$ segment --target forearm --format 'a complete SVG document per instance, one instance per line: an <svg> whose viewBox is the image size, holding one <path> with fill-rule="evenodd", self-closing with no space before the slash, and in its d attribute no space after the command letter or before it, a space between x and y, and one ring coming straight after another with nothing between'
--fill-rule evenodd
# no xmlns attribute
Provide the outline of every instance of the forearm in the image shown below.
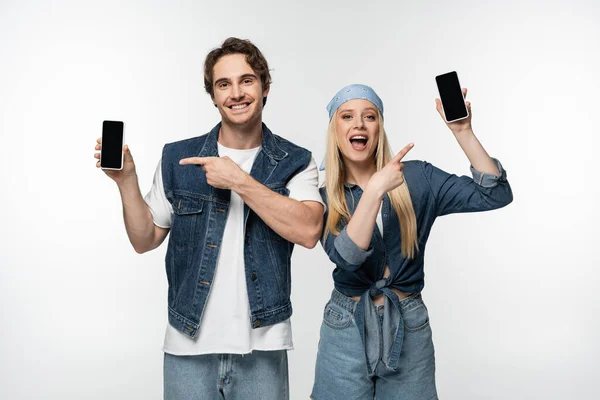
<svg viewBox="0 0 600 400"><path fill-rule="evenodd" d="M458 142L474 169L483 173L495 175L499 175L498 169L495 163L488 154L475 135L471 128L454 134Z"/></svg>
<svg viewBox="0 0 600 400"><path fill-rule="evenodd" d="M351 219L346 228L348 236L355 244L363 250L367 250L370 244L377 217L381 203L382 197L385 193L379 193L368 185L363 194Z"/></svg>
<svg viewBox="0 0 600 400"><path fill-rule="evenodd" d="M321 211L317 212L312 208L301 202L276 193L255 180L248 174L232 188L243 200L268 226L285 239L308 248L313 248L318 241L322 228L322 206L318 207Z"/></svg>
<svg viewBox="0 0 600 400"><path fill-rule="evenodd" d="M137 176L118 185L121 196L123 208L123 214L126 231L130 241L136 252L141 253L151 250L157 247L156 240L156 231L150 210L143 198L140 191L138 183Z"/></svg>

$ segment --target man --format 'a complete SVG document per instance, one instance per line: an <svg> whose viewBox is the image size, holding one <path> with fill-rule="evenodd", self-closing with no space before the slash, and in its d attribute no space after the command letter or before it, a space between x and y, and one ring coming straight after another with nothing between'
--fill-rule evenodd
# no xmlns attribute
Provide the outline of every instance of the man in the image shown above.
<svg viewBox="0 0 600 400"><path fill-rule="evenodd" d="M104 171L117 183L123 202L125 226L131 243L139 254L159 247L170 231L166 260L169 322L165 336L164 383L165 399L285 399L289 397L287 363L287 351L293 347L289 319L292 313L290 298L290 260L294 243L312 249L320 237L324 208L318 189L318 170L311 153L272 133L262 122L262 112L271 85L268 64L258 48L249 41L230 38L206 57L204 75L205 87L221 116L221 121L206 135L165 145L149 194L143 199L139 189L133 159L128 147L124 145L124 168L120 171ZM102 150L99 139L95 150Z"/></svg>

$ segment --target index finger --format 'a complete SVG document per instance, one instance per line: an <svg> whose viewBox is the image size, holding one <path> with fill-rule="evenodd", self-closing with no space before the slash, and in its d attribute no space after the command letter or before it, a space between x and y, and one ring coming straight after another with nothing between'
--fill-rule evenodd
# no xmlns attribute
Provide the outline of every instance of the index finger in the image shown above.
<svg viewBox="0 0 600 400"><path fill-rule="evenodd" d="M188 165L192 164L199 165L203 165L207 163L210 159L215 157L188 157L190 158L185 158L180 160L179 163L181 165Z"/></svg>
<svg viewBox="0 0 600 400"><path fill-rule="evenodd" d="M411 143L406 146L399 152L397 154L392 160L394 162L400 162L403 158L414 146L414 145L415 144Z"/></svg>

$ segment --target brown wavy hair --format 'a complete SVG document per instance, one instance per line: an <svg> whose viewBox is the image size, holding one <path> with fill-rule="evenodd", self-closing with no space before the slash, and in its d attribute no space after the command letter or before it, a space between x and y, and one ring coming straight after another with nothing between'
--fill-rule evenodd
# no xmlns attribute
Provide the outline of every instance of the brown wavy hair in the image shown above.
<svg viewBox="0 0 600 400"><path fill-rule="evenodd" d="M230 37L224 41L220 48L216 48L209 52L205 60L204 67L204 86L207 93L213 98L214 96L214 88L213 84L214 74L214 67L221 57L233 54L241 54L245 55L246 61L261 80L263 91L269 88L271 83L271 78L267 61L260 50L249 40ZM265 96L263 100L263 105L265 105L267 99Z"/></svg>

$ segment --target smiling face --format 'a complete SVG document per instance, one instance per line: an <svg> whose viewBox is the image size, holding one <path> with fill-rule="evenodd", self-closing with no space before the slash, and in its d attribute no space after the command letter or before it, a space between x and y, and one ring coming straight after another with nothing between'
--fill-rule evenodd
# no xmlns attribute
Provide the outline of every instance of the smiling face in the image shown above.
<svg viewBox="0 0 600 400"><path fill-rule="evenodd" d="M242 54L230 54L220 58L214 66L214 79L213 83L214 91L213 100L218 108L224 123L233 126L242 127L261 119L263 105L263 98L267 96L269 89L263 90L260 79L246 61L246 56Z"/></svg>
<svg viewBox="0 0 600 400"><path fill-rule="evenodd" d="M345 163L349 162L360 164L372 161L379 141L380 121L380 115L377 108L369 101L361 99L355 99L346 102L341 105L334 116L334 123L337 141Z"/></svg>

